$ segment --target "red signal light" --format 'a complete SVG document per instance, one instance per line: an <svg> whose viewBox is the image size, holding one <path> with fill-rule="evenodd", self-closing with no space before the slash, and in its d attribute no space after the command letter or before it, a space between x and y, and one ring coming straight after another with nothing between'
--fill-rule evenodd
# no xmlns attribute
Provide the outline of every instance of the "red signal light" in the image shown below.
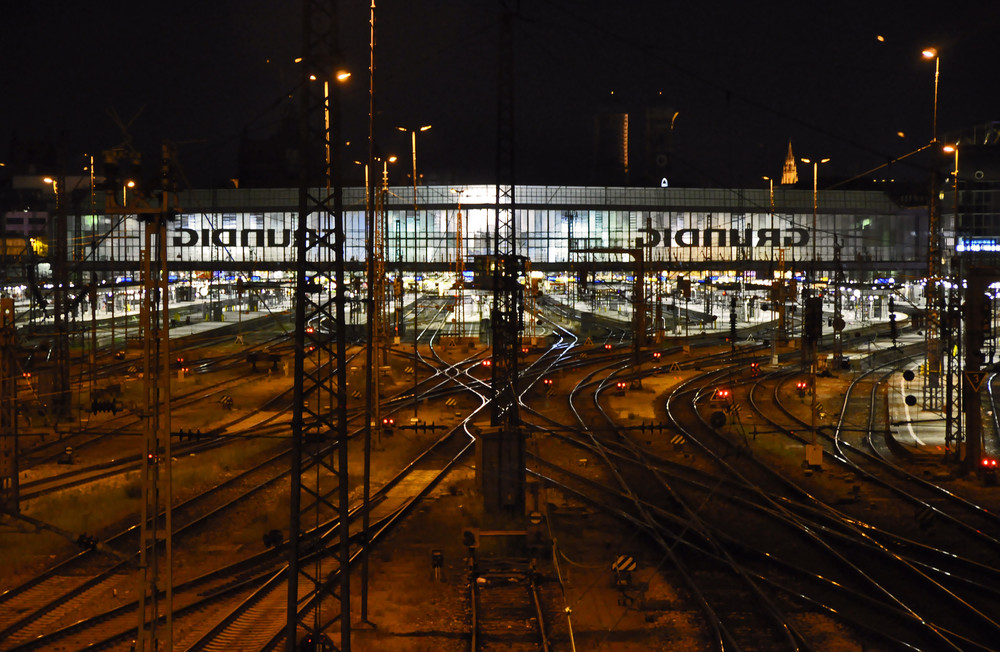
<svg viewBox="0 0 1000 652"><path fill-rule="evenodd" d="M618 381L615 386L619 389L625 389L627 384L623 381Z"/></svg>
<svg viewBox="0 0 1000 652"><path fill-rule="evenodd" d="M661 355L661 352L657 351L655 352L653 352L653 358L657 360L660 359Z"/></svg>
<svg viewBox="0 0 1000 652"><path fill-rule="evenodd" d="M394 426L395 422L393 418L392 418L387 417L382 420L383 425L390 426Z"/></svg>
<svg viewBox="0 0 1000 652"><path fill-rule="evenodd" d="M310 326L305 329L306 334L310 334L314 333L314 328Z"/></svg>
<svg viewBox="0 0 1000 652"><path fill-rule="evenodd" d="M491 359L486 359L482 361L482 366L487 367L491 367L492 363Z"/></svg>
<svg viewBox="0 0 1000 652"><path fill-rule="evenodd" d="M985 458L981 462L983 467L990 468L996 468L998 464L997 459Z"/></svg>
<svg viewBox="0 0 1000 652"><path fill-rule="evenodd" d="M612 349L612 345L609 343L605 343L604 346L605 350L610 350Z"/></svg>
<svg viewBox="0 0 1000 652"><path fill-rule="evenodd" d="M710 400L713 402L727 402L731 395L731 391L727 388L716 388L713 392Z"/></svg>

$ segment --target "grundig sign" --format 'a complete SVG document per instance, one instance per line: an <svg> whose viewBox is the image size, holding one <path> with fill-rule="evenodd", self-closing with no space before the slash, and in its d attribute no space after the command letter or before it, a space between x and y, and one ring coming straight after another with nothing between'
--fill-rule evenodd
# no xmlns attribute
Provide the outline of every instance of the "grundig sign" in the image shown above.
<svg viewBox="0 0 1000 652"><path fill-rule="evenodd" d="M713 228L701 229L688 228L680 229L675 232L671 229L664 229L662 239L659 230L642 228L637 232L649 234L648 242L639 237L637 244L643 247L655 247L660 245L668 247L796 247L809 244L809 233L805 228L773 229L769 228L751 229L717 229Z"/></svg>
<svg viewBox="0 0 1000 652"><path fill-rule="evenodd" d="M751 229L700 229L688 228L676 230L664 229L662 233L658 230L642 228L636 231L649 235L648 241L642 238L638 239L637 246L650 247L662 246L687 248L704 247L797 247L809 244L809 232L803 228L773 229L769 228ZM200 229L180 228L175 231L172 241L173 247L208 247L213 246L233 248L242 247L287 248L297 242L298 232L291 229ZM309 246L320 245L333 246L333 229L314 230L308 228L305 232Z"/></svg>
<svg viewBox="0 0 1000 652"><path fill-rule="evenodd" d="M215 246L232 248L246 247L286 248L298 242L299 232L287 229L200 229L181 228L176 230L172 240L172 247L206 247ZM325 229L321 230L307 229L306 234L308 247L318 244L334 245L334 229Z"/></svg>

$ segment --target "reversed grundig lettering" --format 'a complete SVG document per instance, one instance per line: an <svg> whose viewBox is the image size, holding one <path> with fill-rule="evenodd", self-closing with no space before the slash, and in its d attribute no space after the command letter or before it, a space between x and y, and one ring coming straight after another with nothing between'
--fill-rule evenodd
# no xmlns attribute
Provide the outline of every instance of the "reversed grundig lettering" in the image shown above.
<svg viewBox="0 0 1000 652"><path fill-rule="evenodd" d="M716 228L702 229L684 228L674 232L670 229L664 229L662 241L659 233L652 229L637 229L641 233L647 233L651 236L647 242L640 238L640 246L655 247L661 242L666 247L772 247L795 247L807 245L810 239L808 230L801 228L779 229L762 228L755 231L751 229L720 229Z"/></svg>
<svg viewBox="0 0 1000 652"><path fill-rule="evenodd" d="M242 230L232 229L200 229L181 228L176 230L172 240L172 247L194 247L198 246L286 248L298 242L300 232L289 229L246 229ZM307 247L319 246L334 247L334 229L306 229Z"/></svg>

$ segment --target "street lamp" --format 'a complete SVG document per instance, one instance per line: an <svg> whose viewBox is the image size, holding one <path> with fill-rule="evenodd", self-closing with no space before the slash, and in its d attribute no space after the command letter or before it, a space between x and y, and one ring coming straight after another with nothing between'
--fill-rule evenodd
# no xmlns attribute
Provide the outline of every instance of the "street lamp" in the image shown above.
<svg viewBox="0 0 1000 652"><path fill-rule="evenodd" d="M330 89L329 80L324 79L324 130L326 174L326 190L330 192L332 172L331 167L332 163L331 158L331 140L330 103ZM341 70L334 73L334 78L337 82L344 83L351 77L351 73L345 70ZM317 81L315 75L310 75L310 81Z"/></svg>
<svg viewBox="0 0 1000 652"><path fill-rule="evenodd" d="M937 204L937 171L932 169L930 175L930 188L928 206L928 259L926 295L927 301L927 321L925 335L927 346L927 373L924 377L925 407L936 409L938 405L941 367L941 350L939 312L943 300L941 246L941 227ZM937 113L940 60L937 48L930 47L923 50L921 54L926 59L933 59L935 63L932 134L931 146L937 142Z"/></svg>
<svg viewBox="0 0 1000 652"><path fill-rule="evenodd" d="M43 180L44 183L52 186L53 190L56 200L56 207L58 210L60 197L59 192L58 181L51 177L44 177Z"/></svg>
<svg viewBox="0 0 1000 652"><path fill-rule="evenodd" d="M783 264L779 267L781 279L776 282L772 277L772 287L778 291L770 293L774 301L772 307L778 313L777 326L772 334L771 351L771 364L776 366L779 362L777 344L779 337L784 339L784 305L785 301L784 290L784 273ZM774 260L775 207L774 198L774 179L768 176L763 176L762 179L769 182L769 197L771 238L771 260Z"/></svg>
<svg viewBox="0 0 1000 652"><path fill-rule="evenodd" d="M823 454L816 443L816 427L817 373L816 348L815 344L810 347L812 390L810 428L812 435L812 443L807 449L807 462L821 464ZM813 212L812 235L812 258L811 285L815 286L817 282L816 273L816 265L817 255L816 251L818 192L817 182L818 165L828 162L830 158L816 159L801 158L802 162L813 165ZM808 288L808 296L812 297L812 288ZM806 323L803 321L803 332L805 333ZM807 318L803 315L803 320Z"/></svg>
<svg viewBox="0 0 1000 652"><path fill-rule="evenodd" d="M801 158L801 161L807 164L812 164L813 168L813 210L812 233L812 277L811 282L814 286L817 282L816 275L816 267L817 253L816 249L817 231L817 214L818 196L817 179L818 165L829 162L831 158L815 159Z"/></svg>
<svg viewBox="0 0 1000 652"><path fill-rule="evenodd" d="M962 323L960 319L953 322L954 333L947 333L946 336L950 338L948 350L956 353L948 357L948 373L946 377L946 403L945 407L946 427L946 444L950 442L954 429L956 444L956 459L959 459L962 436L962 391L958 392L957 401L954 395L952 361L954 360L958 378L962 379ZM957 303L962 306L962 281L957 279L963 279L962 261L959 252L959 143L945 145L942 152L954 155L953 186L953 217L954 239L952 275L958 282L953 286L958 294ZM946 304L944 310L952 309Z"/></svg>
<svg viewBox="0 0 1000 652"><path fill-rule="evenodd" d="M933 59L935 62L934 86L933 107L932 142L937 142L937 119L938 91L940 60L939 52L936 48L930 47L922 50L922 56L926 59Z"/></svg>
<svg viewBox="0 0 1000 652"><path fill-rule="evenodd" d="M127 190L130 188L134 188L135 184L134 180L129 179L123 185L123 201L122 206L124 209L127 205Z"/></svg>
<svg viewBox="0 0 1000 652"><path fill-rule="evenodd" d="M397 130L411 133L412 170L413 192L414 226L414 263L416 263L417 251L418 212L417 194L416 136L417 132L425 132L432 128L432 125L426 125L413 129L397 125ZM417 389L419 360L418 351L418 314L419 284L417 280L416 264L414 267L414 280L415 284L414 295L414 334L413 338L414 354L413 372L414 388L413 392L414 408L414 418L417 419L418 401Z"/></svg>
<svg viewBox="0 0 1000 652"><path fill-rule="evenodd" d="M411 136L412 166L413 192L413 200L415 215L417 210L417 189L418 181L416 159L416 134L419 132L425 132L431 129L433 125L425 125L412 129L401 126L395 127L402 132L409 132Z"/></svg>

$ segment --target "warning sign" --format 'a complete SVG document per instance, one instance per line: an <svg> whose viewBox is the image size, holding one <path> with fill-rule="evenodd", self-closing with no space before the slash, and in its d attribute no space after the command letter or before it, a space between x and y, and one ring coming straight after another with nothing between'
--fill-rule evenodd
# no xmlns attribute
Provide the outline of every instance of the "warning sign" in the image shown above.
<svg viewBox="0 0 1000 652"><path fill-rule="evenodd" d="M631 572L635 570L637 566L636 562L632 556L623 554L618 556L612 566L612 570L619 572Z"/></svg>
<svg viewBox="0 0 1000 652"><path fill-rule="evenodd" d="M966 381L969 384L973 391L978 392L982 386L983 382L988 374L986 371L965 371L964 373Z"/></svg>

